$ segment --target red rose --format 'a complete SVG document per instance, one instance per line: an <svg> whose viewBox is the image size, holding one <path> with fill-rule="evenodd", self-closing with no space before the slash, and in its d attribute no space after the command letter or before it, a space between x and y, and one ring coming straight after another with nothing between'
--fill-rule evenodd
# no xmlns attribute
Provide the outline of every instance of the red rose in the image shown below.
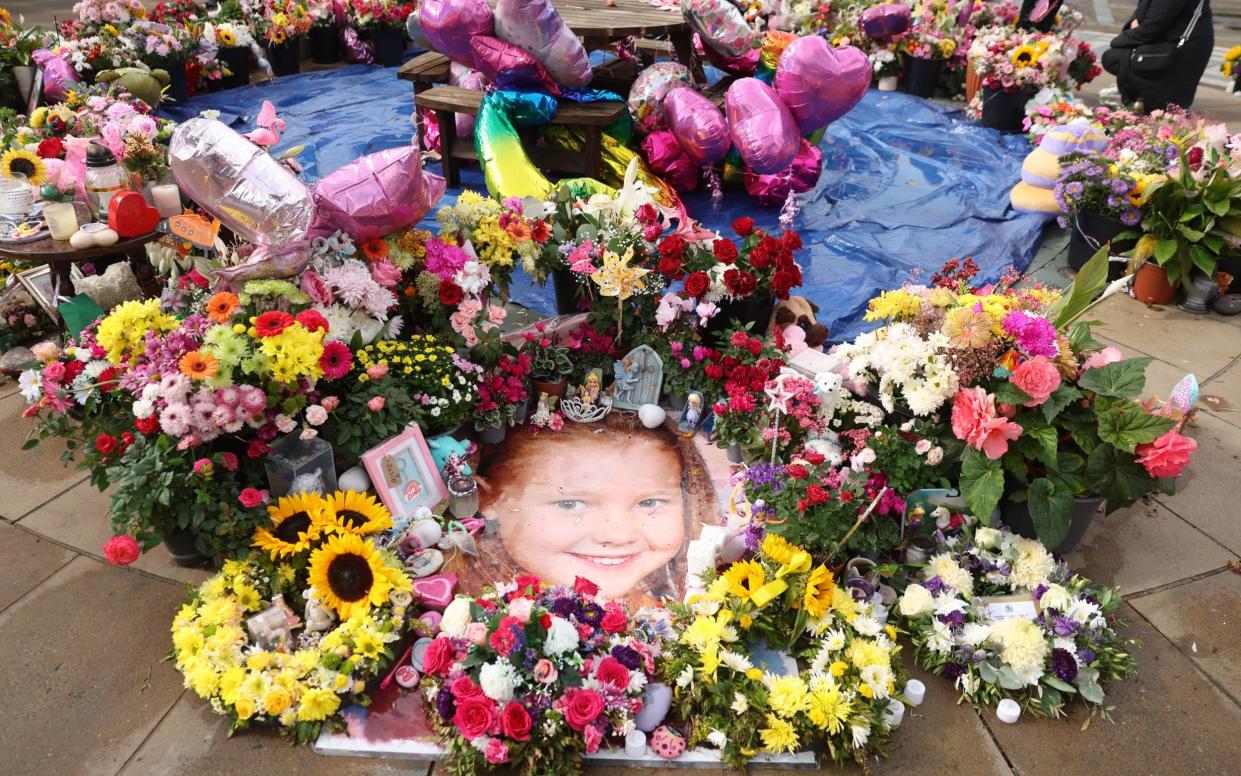
<svg viewBox="0 0 1241 776"><path fill-rule="evenodd" d="M552 623L552 619L550 614L545 612L541 614L538 621L540 626L545 630L549 629Z"/></svg>
<svg viewBox="0 0 1241 776"><path fill-rule="evenodd" d="M659 253L662 258L673 258L680 260L685 249L686 245L686 241L682 238L676 235L670 235L662 240L659 246Z"/></svg>
<svg viewBox="0 0 1241 776"><path fill-rule="evenodd" d="M259 315L255 321L256 331L259 337L269 337L278 335L286 328L293 324L294 320L293 316L286 312L277 310L272 310Z"/></svg>
<svg viewBox="0 0 1241 776"><path fill-rule="evenodd" d="M755 225L754 219L750 217L742 217L735 220L732 224L733 229L739 236L746 237L753 233Z"/></svg>
<svg viewBox="0 0 1241 776"><path fill-rule="evenodd" d="M114 565L127 565L136 561L141 553L140 547L132 536L126 535L117 535L111 537L102 549L107 561Z"/></svg>
<svg viewBox="0 0 1241 776"><path fill-rule="evenodd" d="M116 451L118 444L117 438L105 433L100 433L95 440L94 444L95 450L106 457Z"/></svg>
<svg viewBox="0 0 1241 776"><path fill-rule="evenodd" d="M807 450L802 457L809 463L813 465L819 465L825 462L825 458L822 454L812 450Z"/></svg>
<svg viewBox="0 0 1241 776"><path fill-rule="evenodd" d="M635 210L635 216L640 223L647 224L655 223L658 218L658 212L653 205L649 203L645 203Z"/></svg>
<svg viewBox="0 0 1241 776"><path fill-rule="evenodd" d="M791 464L786 467L786 473L794 479L803 479L807 477L808 473L805 467L799 464Z"/></svg>
<svg viewBox="0 0 1241 776"><path fill-rule="evenodd" d="M49 159L63 157L65 150L63 139L58 138L46 138L39 143L36 153L40 158Z"/></svg>
<svg viewBox="0 0 1241 776"><path fill-rule="evenodd" d="M149 417L135 420L135 427L141 434L148 435L155 433L159 428L159 423L158 419L154 414Z"/></svg>
<svg viewBox="0 0 1241 776"><path fill-rule="evenodd" d="M525 708L519 703L511 700L501 711L500 723L503 734L509 738L518 741L526 741L530 739L531 723L531 717Z"/></svg>
<svg viewBox="0 0 1241 776"><path fill-rule="evenodd" d="M518 588L515 592L519 594L528 589L528 595L537 595L541 588L541 580L537 575L527 574L516 577L515 582Z"/></svg>
<svg viewBox="0 0 1241 776"><path fill-rule="evenodd" d="M710 279L706 272L699 271L691 274L685 279L685 291L692 297L701 297L708 289L710 285Z"/></svg>
<svg viewBox="0 0 1241 776"><path fill-rule="evenodd" d="M462 289L454 283L450 281L444 281L439 285L438 295L439 301L446 306L455 306L461 302L463 295Z"/></svg>
<svg viewBox="0 0 1241 776"><path fill-rule="evenodd" d="M723 263L730 264L736 261L738 254L735 244L729 239L720 238L713 241L712 249L717 260Z"/></svg>
<svg viewBox="0 0 1241 776"><path fill-rule="evenodd" d="M757 271L763 271L772 265L772 254L760 246L756 246L751 252L749 258L751 266Z"/></svg>
<svg viewBox="0 0 1241 776"><path fill-rule="evenodd" d="M484 694L481 687L475 683L467 676L461 676L451 684L450 690L455 699L459 702L463 699Z"/></svg>
<svg viewBox="0 0 1241 776"><path fill-rule="evenodd" d="M428 646L423 659L423 667L424 673L435 675L445 675L451 667L455 659L455 654L450 640L446 637L438 637Z"/></svg>
<svg viewBox="0 0 1241 776"><path fill-rule="evenodd" d="M680 260L674 257L668 257L659 259L658 268L659 273L669 278L678 278L682 273Z"/></svg>
<svg viewBox="0 0 1241 776"><path fill-rule="evenodd" d="M251 441L247 448L247 456L250 458L256 458L261 457L270 451L270 446L265 442L256 439Z"/></svg>
<svg viewBox="0 0 1241 776"><path fill-rule="evenodd" d="M723 277L723 283L733 297L743 298L748 296L757 288L757 280L752 274L734 268L726 271Z"/></svg>
<svg viewBox="0 0 1241 776"><path fill-rule="evenodd" d="M296 317L297 322L301 323L309 331L329 330L329 324L326 318L316 310L312 309L308 309L299 313Z"/></svg>
<svg viewBox="0 0 1241 776"><path fill-rule="evenodd" d="M777 296L782 299L787 299L788 295L790 289L799 283L791 272L782 270L775 273L772 280L772 284Z"/></svg>
<svg viewBox="0 0 1241 776"><path fill-rule="evenodd" d="M606 614L601 621L600 626L605 632L614 634L622 632L627 629L628 623L627 618L623 612L614 610Z"/></svg>
<svg viewBox="0 0 1241 776"><path fill-rule="evenodd" d="M460 733L467 740L473 740L489 733L496 724L496 710L493 702L483 694L466 699L457 705L455 713L452 720Z"/></svg>
<svg viewBox="0 0 1241 776"><path fill-rule="evenodd" d="M587 579L578 576L574 578L573 588L574 592L582 595L593 596L597 595L599 591L598 585Z"/></svg>
<svg viewBox="0 0 1241 776"><path fill-rule="evenodd" d="M784 248L789 251L794 251L804 247L799 234L794 231L784 231L781 235L781 242Z"/></svg>
<svg viewBox="0 0 1241 776"><path fill-rule="evenodd" d="M609 684L619 689L627 688L630 680L630 672L626 667L613 657L607 657L600 661L595 674L597 680L602 684Z"/></svg>
<svg viewBox="0 0 1241 776"><path fill-rule="evenodd" d="M604 708L603 698L596 692L589 689L575 688L566 691L565 716L569 725L574 731L581 732L601 714Z"/></svg>

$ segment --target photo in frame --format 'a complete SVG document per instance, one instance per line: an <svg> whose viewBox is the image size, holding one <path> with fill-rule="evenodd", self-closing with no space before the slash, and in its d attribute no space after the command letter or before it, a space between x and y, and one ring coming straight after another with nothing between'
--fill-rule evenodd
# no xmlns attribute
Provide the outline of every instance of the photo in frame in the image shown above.
<svg viewBox="0 0 1241 776"><path fill-rule="evenodd" d="M382 502L396 518L408 518L423 506L430 510L447 497L447 492L420 428L415 425L408 427L405 431L363 454L362 462Z"/></svg>
<svg viewBox="0 0 1241 776"><path fill-rule="evenodd" d="M43 265L17 273L18 281L31 297L33 301L51 317L53 321L61 321L57 305L69 297L58 298L55 275L52 273L50 265ZM71 280L76 283L84 277L77 265L72 265L70 271Z"/></svg>

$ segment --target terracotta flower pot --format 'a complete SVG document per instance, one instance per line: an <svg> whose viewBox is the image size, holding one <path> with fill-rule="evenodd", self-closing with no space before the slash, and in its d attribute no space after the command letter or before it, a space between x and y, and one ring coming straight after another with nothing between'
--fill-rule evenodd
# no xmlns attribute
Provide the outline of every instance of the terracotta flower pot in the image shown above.
<svg viewBox="0 0 1241 776"><path fill-rule="evenodd" d="M970 102L982 87L982 80L975 70L971 59L967 64L965 72L965 96L966 102Z"/></svg>
<svg viewBox="0 0 1241 776"><path fill-rule="evenodd" d="M1147 304L1155 304L1162 305L1170 303L1175 295L1175 290L1168 281L1166 271L1157 265L1149 262L1142 265L1137 272L1133 284L1133 294L1136 299Z"/></svg>
<svg viewBox="0 0 1241 776"><path fill-rule="evenodd" d="M557 382L550 382L532 381L536 398L539 393L545 393L550 396L563 397L568 385L567 379L562 379Z"/></svg>

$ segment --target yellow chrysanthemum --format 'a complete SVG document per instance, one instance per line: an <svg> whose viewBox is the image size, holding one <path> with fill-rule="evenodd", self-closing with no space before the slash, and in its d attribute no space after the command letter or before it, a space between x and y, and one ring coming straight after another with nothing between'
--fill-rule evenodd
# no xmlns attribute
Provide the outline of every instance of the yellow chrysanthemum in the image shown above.
<svg viewBox="0 0 1241 776"><path fill-rule="evenodd" d="M340 698L336 693L326 690L311 688L301 698L296 717L299 722L306 721L322 721L336 712L340 705Z"/></svg>
<svg viewBox="0 0 1241 776"><path fill-rule="evenodd" d="M385 604L393 588L402 589L410 587L409 579L398 569L389 568L372 543L354 534L334 535L311 554L309 570L309 583L315 594L325 605L338 613L342 619L347 619L356 611L367 611L370 607Z"/></svg>
<svg viewBox="0 0 1241 776"><path fill-rule="evenodd" d="M809 701L810 706L808 716L811 722L817 727L833 735L840 733L852 710L852 705L842 694L838 686L820 686L812 689Z"/></svg>
<svg viewBox="0 0 1241 776"><path fill-rule="evenodd" d="M179 327L180 323L175 317L162 312L159 298L142 301L127 301L117 306L100 322L96 335L97 343L106 350L107 359L116 365L128 359L132 360L144 352L146 334L150 332L161 333L171 331Z"/></svg>
<svg viewBox="0 0 1241 776"><path fill-rule="evenodd" d="M35 154L23 148L12 148L0 157L0 174L8 178L15 178L23 175L31 186L40 186L46 178L46 167L41 159Z"/></svg>
<svg viewBox="0 0 1241 776"><path fill-rule="evenodd" d="M389 511L373 496L349 490L344 492L338 491L324 499L327 507L326 522L343 532L366 535L384 531L392 527L393 523Z"/></svg>
<svg viewBox="0 0 1241 776"><path fill-rule="evenodd" d="M258 529L253 536L252 545L268 552L273 560L293 555L307 550L327 526L326 516L327 504L319 494L307 491L282 497L275 505L267 507L273 526Z"/></svg>
<svg viewBox="0 0 1241 776"><path fill-rule="evenodd" d="M797 674L787 676L765 677L769 694L769 704L776 715L788 719L806 711L810 708L809 691L805 682Z"/></svg>
<svg viewBox="0 0 1241 776"><path fill-rule="evenodd" d="M850 660L856 668L860 670L870 666L890 666L891 653L875 641L866 639L856 639L850 644L847 654Z"/></svg>
<svg viewBox="0 0 1241 776"><path fill-rule="evenodd" d="M835 585L832 573L823 565L818 565L809 575L804 596L804 603L807 613L813 617L821 617L830 609Z"/></svg>
<svg viewBox="0 0 1241 776"><path fill-rule="evenodd" d="M763 742L764 750L770 753L792 752L797 748L799 741L796 730L792 724L769 713L766 721L768 726L760 730L760 736Z"/></svg>
<svg viewBox="0 0 1241 776"><path fill-rule="evenodd" d="M901 320L911 318L921 311L923 302L921 298L905 290L884 291L877 297L870 300L864 319L868 321L885 320Z"/></svg>
<svg viewBox="0 0 1241 776"><path fill-rule="evenodd" d="M736 630L730 626L732 613L726 610L713 617L709 616L698 616L681 635L681 641L696 651L702 652L723 642L735 642L738 637Z"/></svg>

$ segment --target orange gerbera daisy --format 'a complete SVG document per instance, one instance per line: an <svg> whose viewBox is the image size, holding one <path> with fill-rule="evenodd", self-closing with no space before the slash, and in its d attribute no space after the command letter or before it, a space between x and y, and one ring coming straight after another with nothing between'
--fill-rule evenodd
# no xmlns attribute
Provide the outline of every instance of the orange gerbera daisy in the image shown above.
<svg viewBox="0 0 1241 776"><path fill-rule="evenodd" d="M388 246L385 240L380 238L362 242L360 247L363 254L369 261L377 261L388 257Z"/></svg>
<svg viewBox="0 0 1241 776"><path fill-rule="evenodd" d="M227 324L240 305L237 294L229 292L219 292L212 296L206 303L206 314L214 322L220 324Z"/></svg>
<svg viewBox="0 0 1241 776"><path fill-rule="evenodd" d="M198 351L191 351L183 356L178 364L181 373L195 380L205 380L218 374L219 368L219 361L212 355Z"/></svg>

